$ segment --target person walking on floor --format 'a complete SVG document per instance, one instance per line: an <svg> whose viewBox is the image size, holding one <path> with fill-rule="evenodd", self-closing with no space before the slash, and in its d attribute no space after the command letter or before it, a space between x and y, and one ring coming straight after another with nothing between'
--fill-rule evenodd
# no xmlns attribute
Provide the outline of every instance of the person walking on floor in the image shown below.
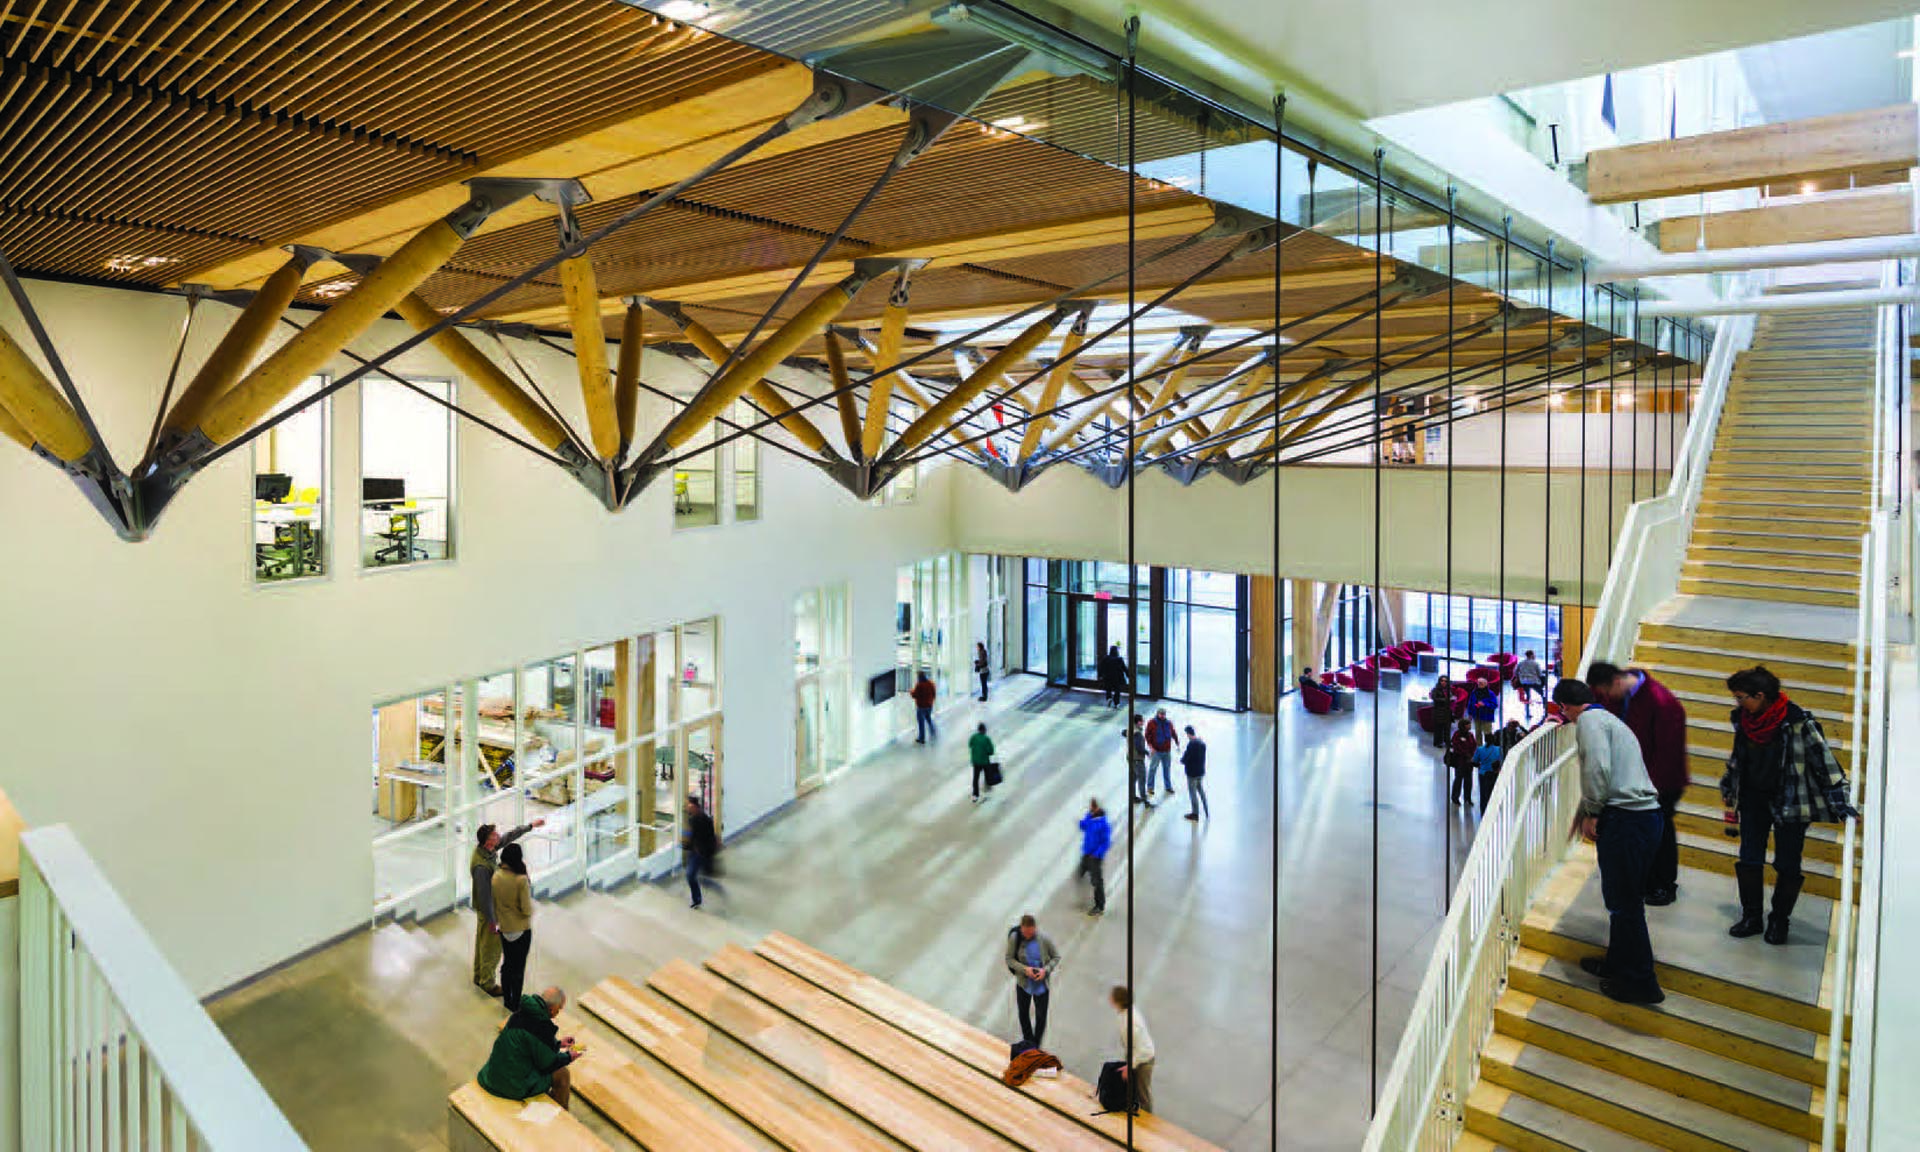
<svg viewBox="0 0 1920 1152"><path fill-rule="evenodd" d="M1077 874L1087 879L1091 885L1092 901L1088 915L1093 916L1103 915L1105 902L1104 859L1111 846L1111 826L1107 816L1097 799L1093 799L1078 824L1081 837L1081 857Z"/></svg>
<svg viewBox="0 0 1920 1152"><path fill-rule="evenodd" d="M521 844L511 843L500 850L498 867L491 878L493 913L500 928L503 956L501 973L502 1001L510 1014L521 1007L526 970L531 947L534 904L530 880Z"/></svg>
<svg viewBox="0 0 1920 1152"><path fill-rule="evenodd" d="M1827 742L1817 718L1786 696L1776 675L1761 665L1729 675L1726 683L1735 703L1731 716L1735 742L1719 786L1727 810L1739 814L1740 848L1736 872L1742 915L1728 933L1739 939L1763 933L1767 943L1778 945L1787 942L1790 918L1803 883L1802 852L1809 823L1837 823L1858 815L1849 802L1848 779ZM1762 920L1766 851L1770 833L1774 850L1775 886L1770 913Z"/></svg>
<svg viewBox="0 0 1920 1152"><path fill-rule="evenodd" d="M1501 732L1488 733L1483 744L1473 752L1473 766L1478 780L1479 802L1482 816L1484 816L1503 762L1505 752Z"/></svg>
<svg viewBox="0 0 1920 1152"><path fill-rule="evenodd" d="M1204 786L1207 746L1190 724L1185 729L1187 740L1181 758L1189 795L1190 811L1185 818L1191 821L1198 821L1203 814L1210 819L1210 812Z"/></svg>
<svg viewBox="0 0 1920 1152"><path fill-rule="evenodd" d="M1048 1017L1051 978L1059 963L1059 953L1050 938L1039 932L1033 915L1023 915L1017 926L1008 933L1005 962L1015 981L1016 1005L1023 1043L1042 1048Z"/></svg>
<svg viewBox="0 0 1920 1152"><path fill-rule="evenodd" d="M1431 719L1431 729L1434 747L1446 749L1453 724L1454 688L1449 678L1443 673L1439 677L1429 696L1432 708Z"/></svg>
<svg viewBox="0 0 1920 1152"><path fill-rule="evenodd" d="M1451 804L1473 807L1472 776L1474 760L1479 744L1472 731L1468 719L1464 717L1459 720L1451 738L1445 761L1451 772L1449 798Z"/></svg>
<svg viewBox="0 0 1920 1152"><path fill-rule="evenodd" d="M1121 1064L1121 1074L1129 1081L1136 1110L1150 1113L1154 1111L1151 1088L1156 1053L1151 1036L1127 986L1114 986L1110 992L1110 1003L1118 1014L1120 1041L1119 1060Z"/></svg>
<svg viewBox="0 0 1920 1152"><path fill-rule="evenodd" d="M1132 804L1140 804L1149 810L1153 807L1149 785L1148 758L1148 746L1145 736L1143 718L1136 712L1132 717L1131 725L1125 732Z"/></svg>
<svg viewBox="0 0 1920 1152"><path fill-rule="evenodd" d="M1126 662L1120 653L1117 645L1111 645L1107 653L1097 661L1097 678L1105 694L1105 703L1111 708L1119 706L1126 691L1127 682L1130 674Z"/></svg>
<svg viewBox="0 0 1920 1152"><path fill-rule="evenodd" d="M980 693L978 699L982 702L986 702L989 697L988 690L990 674L990 662L988 652L984 643L977 642L974 663L974 671L980 686Z"/></svg>
<svg viewBox="0 0 1920 1152"><path fill-rule="evenodd" d="M502 958L500 928L494 912L492 879L497 866L497 851L504 846L514 843L530 831L545 824L542 818L501 834L493 824L484 824L476 830L476 847L470 858L471 903L475 916L475 939L472 980L474 984L491 997L499 997L503 990L495 978Z"/></svg>
<svg viewBox="0 0 1920 1152"><path fill-rule="evenodd" d="M1579 836L1595 844L1603 899L1611 921L1606 955L1582 958L1582 969L1600 978L1600 990L1616 1002L1657 1005L1665 999L1657 980L1644 903L1648 877L1660 837L1659 799L1645 768L1636 737L1618 717L1596 705L1597 697L1585 681L1562 678L1553 688L1552 699L1575 726L1581 771L1581 800L1574 827Z"/></svg>
<svg viewBox="0 0 1920 1152"><path fill-rule="evenodd" d="M1174 791L1171 778L1172 750L1180 741L1164 707L1160 708L1145 727L1145 738L1150 753L1146 773L1149 798L1153 793L1154 770L1159 770L1166 794L1171 797Z"/></svg>
<svg viewBox="0 0 1920 1152"><path fill-rule="evenodd" d="M996 769L994 760L995 748L984 723L979 723L976 732L969 737L968 745L972 779L972 803L979 804L983 798L982 783L984 777L986 783L985 795L990 795L995 784L994 775Z"/></svg>
<svg viewBox="0 0 1920 1152"><path fill-rule="evenodd" d="M1687 715L1683 704L1663 685L1642 669L1622 669L1607 662L1590 663L1585 680L1608 710L1621 718L1637 739L1647 771L1657 793L1662 820L1661 837L1649 877L1646 904L1658 907L1672 904L1677 897L1678 847L1674 813L1690 782L1687 746Z"/></svg>
<svg viewBox="0 0 1920 1152"><path fill-rule="evenodd" d="M1467 712L1472 721L1475 735L1482 738L1494 730L1499 720L1500 706L1499 688L1479 681L1471 688L1467 704Z"/></svg>
<svg viewBox="0 0 1920 1152"><path fill-rule="evenodd" d="M720 845L714 821L698 797L689 797L687 803L685 831L682 842L685 855L685 870L693 909L701 909L703 902L702 877L712 871Z"/></svg>
<svg viewBox="0 0 1920 1152"><path fill-rule="evenodd" d="M1512 678L1518 698L1522 704L1525 718L1531 722L1531 706L1533 693L1540 692L1543 698L1543 710L1546 678L1532 650L1526 650L1522 658L1514 667Z"/></svg>
<svg viewBox="0 0 1920 1152"><path fill-rule="evenodd" d="M933 717L933 710L937 689L927 673L922 670L910 692L916 711L916 744L925 744L930 737L937 739L937 731Z"/></svg>

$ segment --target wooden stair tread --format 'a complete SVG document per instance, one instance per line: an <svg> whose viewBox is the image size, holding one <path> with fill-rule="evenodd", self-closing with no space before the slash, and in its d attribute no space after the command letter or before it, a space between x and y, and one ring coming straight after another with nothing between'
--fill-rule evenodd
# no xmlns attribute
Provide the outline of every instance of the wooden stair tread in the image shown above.
<svg viewBox="0 0 1920 1152"><path fill-rule="evenodd" d="M652 992L618 979L602 982L582 996L581 1005L628 1040L782 1146L802 1152L897 1152L900 1146L840 1111L838 1106L700 1020Z"/></svg>
<svg viewBox="0 0 1920 1152"><path fill-rule="evenodd" d="M1008 1044L784 933L772 932L753 951L773 963L998 1082L1008 1058ZM1092 1115L1086 1104L1095 1094L1092 1085L1063 1071L1059 1078L1032 1078L1019 1091L1118 1142L1126 1141L1126 1117L1116 1114ZM1209 1152L1213 1146L1150 1113L1134 1116L1133 1137L1135 1147L1146 1152Z"/></svg>
<svg viewBox="0 0 1920 1152"><path fill-rule="evenodd" d="M958 1061L927 1046L754 953L733 945L708 958L707 968L736 987L773 1006L817 1032L862 1055L1021 1146L1043 1149L1084 1149L1094 1152L1110 1148L1110 1141L1039 1102L982 1077Z"/></svg>
<svg viewBox="0 0 1920 1152"><path fill-rule="evenodd" d="M683 961L675 961L649 976L649 985L683 1008L725 1032L802 1081L833 1097L887 1134L922 1152L991 1149L1002 1152L1020 1147L876 1065L712 974Z"/></svg>
<svg viewBox="0 0 1920 1152"><path fill-rule="evenodd" d="M1482 1078L1469 1092L1466 1122L1468 1131L1516 1152L1658 1152L1657 1146L1640 1141L1533 1098L1511 1092Z"/></svg>
<svg viewBox="0 0 1920 1152"><path fill-rule="evenodd" d="M491 1096L473 1080L457 1088L449 1097L449 1107L477 1132L502 1152L611 1152L610 1146L592 1133L574 1116L558 1109L549 1098L542 1096L523 1101ZM542 1117L538 1120L528 1119L529 1115Z"/></svg>
<svg viewBox="0 0 1920 1152"><path fill-rule="evenodd" d="M588 1051L572 1064L571 1081L575 1093L645 1148L698 1148L726 1152L755 1152L768 1146L760 1141L746 1139L708 1113L691 1098L654 1071L612 1051L605 1040L570 1029L562 1029L582 1040Z"/></svg>

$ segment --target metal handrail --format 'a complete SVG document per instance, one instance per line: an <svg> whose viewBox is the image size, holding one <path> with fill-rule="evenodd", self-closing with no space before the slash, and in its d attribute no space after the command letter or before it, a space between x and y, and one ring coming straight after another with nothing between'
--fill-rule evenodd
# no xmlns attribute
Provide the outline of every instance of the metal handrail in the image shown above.
<svg viewBox="0 0 1920 1152"><path fill-rule="evenodd" d="M88 853L65 825L30 830L21 837L21 1054L23 1135L26 1147L119 1147L126 1133L171 1134L168 1147L195 1147L238 1152L282 1152L307 1148Z"/></svg>
<svg viewBox="0 0 1920 1152"><path fill-rule="evenodd" d="M1477 1076L1477 1055L1492 1027L1492 1014L1536 884L1558 865L1572 839L1571 822L1579 794L1571 729L1551 725L1533 732L1510 753L1479 826L1364 1144L1367 1151L1450 1148L1465 1119L1465 1100ZM1675 459L1667 492L1628 509L1594 621L1587 657L1624 648L1651 595L1666 596L1677 590L1678 565L1655 574L1647 556L1651 534L1659 527L1690 517L1698 502L1736 356L1752 340L1752 317L1730 317L1720 321L1703 377L1700 400Z"/></svg>

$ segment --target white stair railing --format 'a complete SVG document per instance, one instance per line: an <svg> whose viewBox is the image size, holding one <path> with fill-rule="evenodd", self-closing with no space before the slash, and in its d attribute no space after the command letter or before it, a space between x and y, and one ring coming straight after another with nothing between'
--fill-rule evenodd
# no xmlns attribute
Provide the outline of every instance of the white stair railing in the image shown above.
<svg viewBox="0 0 1920 1152"><path fill-rule="evenodd" d="M1451 1148L1464 1123L1467 1097L1478 1077L1478 1062L1535 887L1564 859L1580 795L1572 730L1551 724L1533 732L1510 752L1482 819L1366 1138L1366 1152L1434 1151ZM1624 519L1585 651L1587 659L1626 656L1645 612L1677 591L1686 531L1699 498L1735 358L1752 341L1753 317L1737 316L1719 320L1695 410L1676 458L1666 494L1632 505Z"/></svg>
<svg viewBox="0 0 1920 1152"><path fill-rule="evenodd" d="M105 1149L150 1152L292 1152L306 1147L76 838L63 825L29 831L22 837L20 890L21 1098L22 1147L40 1152Z"/></svg>

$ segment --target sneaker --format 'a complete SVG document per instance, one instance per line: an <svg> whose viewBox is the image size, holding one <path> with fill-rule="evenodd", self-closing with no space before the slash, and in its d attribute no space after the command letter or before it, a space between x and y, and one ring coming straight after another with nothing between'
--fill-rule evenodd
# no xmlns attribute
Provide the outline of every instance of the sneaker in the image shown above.
<svg viewBox="0 0 1920 1152"><path fill-rule="evenodd" d="M691 910L700 910L703 905L699 902L692 902L689 906Z"/></svg>
<svg viewBox="0 0 1920 1152"><path fill-rule="evenodd" d="M1199 816L1195 813L1189 813L1184 816L1185 820L1198 822Z"/></svg>

